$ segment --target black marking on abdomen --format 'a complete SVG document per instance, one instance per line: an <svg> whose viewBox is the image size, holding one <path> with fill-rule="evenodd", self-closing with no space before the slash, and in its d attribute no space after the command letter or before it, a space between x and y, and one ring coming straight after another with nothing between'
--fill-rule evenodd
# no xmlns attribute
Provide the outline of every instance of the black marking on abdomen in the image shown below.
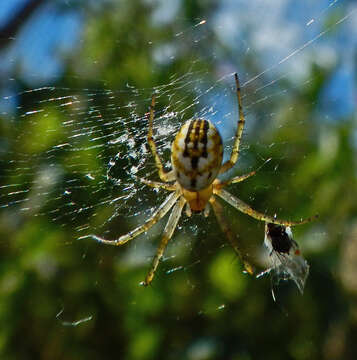
<svg viewBox="0 0 357 360"><path fill-rule="evenodd" d="M195 122L196 121L192 120L189 125L186 136L184 141L185 143L185 148L183 154L184 157L188 157L189 155L188 149L188 145L190 142L190 136Z"/></svg>
<svg viewBox="0 0 357 360"><path fill-rule="evenodd" d="M193 149L197 150L198 148L199 136L201 124L202 120L198 119L198 121L197 119L195 123L195 127L194 142Z"/></svg>
<svg viewBox="0 0 357 360"><path fill-rule="evenodd" d="M209 122L207 120L203 120L204 122L203 128L203 132L202 143L204 146L202 154L202 157L207 158L208 156L207 148L208 138Z"/></svg>
<svg viewBox="0 0 357 360"><path fill-rule="evenodd" d="M197 169L198 165L199 157L195 156L192 156L191 161L192 170L193 169Z"/></svg>

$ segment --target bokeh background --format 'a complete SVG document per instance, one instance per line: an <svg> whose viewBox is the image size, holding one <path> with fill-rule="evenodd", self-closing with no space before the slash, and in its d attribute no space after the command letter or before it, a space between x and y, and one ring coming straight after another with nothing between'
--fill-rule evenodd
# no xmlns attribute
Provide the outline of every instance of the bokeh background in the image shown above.
<svg viewBox="0 0 357 360"><path fill-rule="evenodd" d="M355 1L180 0L86 0L14 0L2 2L0 9L0 341L0 359L182 359L197 360L302 359L355 359L357 355L357 205L356 121L357 7ZM140 223L165 199L165 191L154 192L135 181L135 173L157 181L154 164L145 144L147 111L153 91L158 92L156 135L161 155L168 163L172 138L182 122L194 116L204 116L215 122L222 134L229 154L237 116L233 77L235 70L241 77L246 124L240 161L230 176L258 169L257 176L228 189L260 211L295 220L318 213L319 220L293 230L311 269L303 296L291 282L272 283L268 276L257 279L242 272L242 266L220 231L212 213L207 220L197 216L182 219L151 287L139 287L148 269L166 219L121 249L99 244L86 235L119 236ZM265 226L225 205L225 214L236 236L249 249L262 247Z"/></svg>

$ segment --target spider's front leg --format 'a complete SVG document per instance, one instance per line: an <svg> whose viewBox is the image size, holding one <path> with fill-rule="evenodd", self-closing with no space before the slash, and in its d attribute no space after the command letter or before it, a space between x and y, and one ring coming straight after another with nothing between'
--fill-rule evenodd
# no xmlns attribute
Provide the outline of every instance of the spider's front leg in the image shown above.
<svg viewBox="0 0 357 360"><path fill-rule="evenodd" d="M257 211L244 202L223 189L214 188L214 193L230 204L231 206L257 220L280 225L287 226L293 226L307 223L312 221L318 217L317 215L306 219L301 219L300 221L296 221L282 220L275 217L264 214Z"/></svg>
<svg viewBox="0 0 357 360"><path fill-rule="evenodd" d="M161 241L154 257L151 268L148 273L145 279L141 284L147 287L151 283L154 277L156 270L161 259L162 258L167 245L172 236L181 215L182 209L186 202L186 200L181 196L172 211L169 218L164 230Z"/></svg>
<svg viewBox="0 0 357 360"><path fill-rule="evenodd" d="M223 213L223 208L221 204L217 200L215 196L212 196L209 200L222 231L225 235L229 241L232 247L238 255L244 265L245 270L251 275L254 273L254 269L249 260L246 251L243 249L236 236L232 231L227 222Z"/></svg>
<svg viewBox="0 0 357 360"><path fill-rule="evenodd" d="M180 196L180 192L177 191L170 194L166 199L157 209L152 215L145 223L130 231L129 233L125 234L114 240L110 240L100 237L96 235L90 235L93 239L101 243L107 244L109 245L120 246L135 238L135 237L148 230L154 225L163 217L165 216L168 211L172 208Z"/></svg>

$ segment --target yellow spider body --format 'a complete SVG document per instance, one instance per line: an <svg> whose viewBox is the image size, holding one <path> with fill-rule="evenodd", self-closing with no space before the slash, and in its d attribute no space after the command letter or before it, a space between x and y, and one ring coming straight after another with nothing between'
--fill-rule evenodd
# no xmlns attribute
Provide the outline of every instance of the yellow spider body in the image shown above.
<svg viewBox="0 0 357 360"><path fill-rule="evenodd" d="M114 240L109 240L95 235L91 235L93 239L106 244L119 246L124 244L144 232L148 230L172 209L150 269L142 285L150 284L167 245L178 223L183 207L187 203L186 212L188 217L193 212L202 212L207 217L211 207L223 232L242 261L247 271L253 274L253 269L235 234L231 231L223 213L223 209L217 197L222 199L238 210L258 220L268 223L291 226L309 222L311 218L295 222L283 220L258 212L242 201L222 188L230 184L240 182L255 174L255 171L235 177L227 181L220 181L217 176L231 169L238 160L240 142L245 122L242 107L238 77L235 73L236 90L239 115L235 139L230 158L222 164L223 154L222 140L218 131L210 121L203 119L190 120L181 127L172 144L171 158L172 170L167 173L164 169L153 138L153 125L155 101L155 95L152 96L150 111L148 135L147 140L156 164L161 182L138 178L142 182L151 187L164 189L172 192L145 223Z"/></svg>
<svg viewBox="0 0 357 360"><path fill-rule="evenodd" d="M171 160L174 176L183 189L190 191L200 191L210 186L218 174L222 163L223 155L223 148L221 136L216 128L210 121L203 119L189 120L181 127L172 144L171 153Z"/></svg>

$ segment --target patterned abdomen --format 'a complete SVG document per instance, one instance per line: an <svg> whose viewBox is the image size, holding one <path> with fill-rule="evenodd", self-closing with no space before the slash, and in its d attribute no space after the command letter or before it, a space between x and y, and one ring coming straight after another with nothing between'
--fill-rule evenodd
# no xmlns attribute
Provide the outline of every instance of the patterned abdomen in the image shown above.
<svg viewBox="0 0 357 360"><path fill-rule="evenodd" d="M192 191L199 191L209 186L217 176L222 163L223 153L222 139L217 129L210 121L202 119L197 119L188 121L181 127L172 144L171 155L172 166L177 180L184 189Z"/></svg>

